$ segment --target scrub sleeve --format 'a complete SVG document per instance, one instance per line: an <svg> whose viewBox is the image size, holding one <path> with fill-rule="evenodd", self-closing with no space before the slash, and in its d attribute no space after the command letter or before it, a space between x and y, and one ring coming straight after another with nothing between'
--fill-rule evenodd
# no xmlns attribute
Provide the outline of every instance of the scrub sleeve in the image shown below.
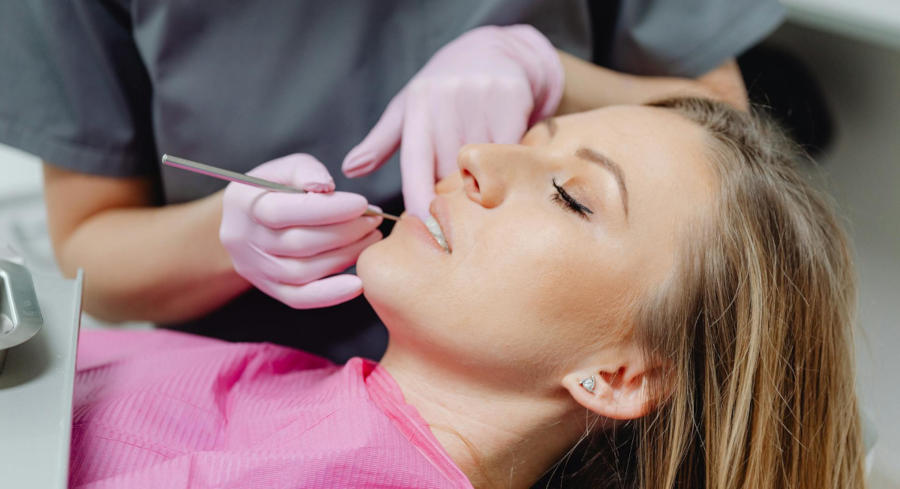
<svg viewBox="0 0 900 489"><path fill-rule="evenodd" d="M758 42L780 24L784 14L784 8L775 0L638 0L620 2L617 21L612 34L612 48L607 56L609 66L619 71L641 75L663 75L694 78L712 70L728 58L737 56Z"/></svg>
<svg viewBox="0 0 900 489"><path fill-rule="evenodd" d="M402 207L399 166L396 156L375 174L359 179L346 179L339 170L344 155L367 134L389 101L436 50L478 25L528 23L540 29L558 48L619 70L648 75L697 76L757 42L779 23L784 13L776 0L635 0L623 2L572 0L460 0L452 2L357 1L351 6L344 3L284 0L216 4L189 1L119 0L80 2L34 0L0 2L0 142L31 152L49 163L81 172L115 177L144 176L158 182L159 205L194 200L222 189L223 182L159 166L159 156L165 152L244 172L263 162L294 152L312 153L329 168L340 190L360 193L387 212L398 213ZM253 289L206 317L168 327L233 341L269 341L310 351L339 362L354 356L381 357L387 333L363 298L325 309L296 311Z"/></svg>

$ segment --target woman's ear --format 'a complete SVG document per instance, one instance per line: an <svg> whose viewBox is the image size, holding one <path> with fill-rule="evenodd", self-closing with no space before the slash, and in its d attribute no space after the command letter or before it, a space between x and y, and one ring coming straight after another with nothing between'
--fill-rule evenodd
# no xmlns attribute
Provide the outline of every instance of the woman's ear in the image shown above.
<svg viewBox="0 0 900 489"><path fill-rule="evenodd" d="M577 402L594 413L611 419L626 420L640 418L654 409L659 401L662 393L653 391L652 386L659 386L662 381L659 377L664 370L657 366L648 366L638 360L598 366L592 369L573 372L566 375L562 381L563 385Z"/></svg>

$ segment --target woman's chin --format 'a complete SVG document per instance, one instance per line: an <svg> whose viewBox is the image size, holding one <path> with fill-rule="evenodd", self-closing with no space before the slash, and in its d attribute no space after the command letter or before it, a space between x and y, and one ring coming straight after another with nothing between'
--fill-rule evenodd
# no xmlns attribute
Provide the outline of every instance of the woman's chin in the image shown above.
<svg viewBox="0 0 900 489"><path fill-rule="evenodd" d="M380 250L385 244L385 240L381 240L368 247L359 255L356 265L356 272L363 284L363 291L368 299L370 289L374 290L378 288L378 283L381 281L378 276L379 272L378 264L379 262L379 255L384 255Z"/></svg>
<svg viewBox="0 0 900 489"><path fill-rule="evenodd" d="M395 310L398 303L403 303L395 297L399 293L399 288L392 278L392 272L388 269L391 261L389 253L381 248L391 246L382 241L372 245L362 252L358 259L356 269L358 275L362 281L363 287L363 294L379 318L390 332L395 321L396 316L400 311Z"/></svg>
<svg viewBox="0 0 900 489"><path fill-rule="evenodd" d="M371 303L375 298L382 298L390 300L390 296L397 296L401 298L408 295L412 288L416 287L416 283L428 279L422 276L423 270L429 270L422 263L423 254L418 248L422 246L419 242L413 239L408 230L400 229L395 224L395 229L388 236L366 248L358 258L356 266L357 273L362 281L364 292Z"/></svg>
<svg viewBox="0 0 900 489"><path fill-rule="evenodd" d="M389 303L397 301L397 296L404 294L404 285L408 281L408 277L404 280L404 270L410 265L403 260L391 236L388 237L366 248L359 256L356 266L356 271L363 284L363 293L367 300L377 311L380 304Z"/></svg>
<svg viewBox="0 0 900 489"><path fill-rule="evenodd" d="M381 320L392 334L395 327L408 322L414 318L421 319L422 309L429 309L431 294L428 286L434 279L423 275L423 270L430 270L415 259L418 255L414 249L410 249L409 242L403 235L392 235L370 246L362 252L357 261L356 271L363 283L363 294Z"/></svg>

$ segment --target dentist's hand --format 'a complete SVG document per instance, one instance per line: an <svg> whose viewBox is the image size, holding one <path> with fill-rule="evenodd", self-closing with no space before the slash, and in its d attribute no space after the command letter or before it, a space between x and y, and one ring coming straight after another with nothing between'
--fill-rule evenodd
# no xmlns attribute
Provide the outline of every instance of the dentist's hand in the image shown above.
<svg viewBox="0 0 900 489"><path fill-rule="evenodd" d="M564 89L564 73L559 57L552 45L540 32L527 24L506 27L481 27L468 32L439 50L429 61L392 100L378 122L363 141L349 152L344 161L342 171L349 177L363 176L377 170L396 150L402 141L400 160L403 192L406 210L420 217L427 216L429 205L434 196L435 181L457 170L457 152L466 143L517 143L530 125L555 113Z"/></svg>
<svg viewBox="0 0 900 489"><path fill-rule="evenodd" d="M324 307L350 300L361 293L362 285L359 277L349 274L335 275L355 263L359 255L365 248L381 239L382 235L376 228L381 222L381 217L363 216L368 204L362 195L334 191L334 182L326 168L311 155L293 154L263 164L250 171L250 175L301 188L308 191L304 194L273 192L233 182L225 189L219 237L231 257L235 270L263 292L292 307L300 309Z"/></svg>

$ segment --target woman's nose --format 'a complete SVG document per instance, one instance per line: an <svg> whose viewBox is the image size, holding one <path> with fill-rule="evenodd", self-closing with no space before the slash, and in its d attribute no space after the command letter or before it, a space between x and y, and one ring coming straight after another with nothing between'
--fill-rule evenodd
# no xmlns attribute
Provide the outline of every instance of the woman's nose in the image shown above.
<svg viewBox="0 0 900 489"><path fill-rule="evenodd" d="M464 190L470 199L487 208L497 207L506 197L510 176L511 159L509 153L511 146L496 144L468 144L461 148L458 157L458 163L462 177Z"/></svg>

